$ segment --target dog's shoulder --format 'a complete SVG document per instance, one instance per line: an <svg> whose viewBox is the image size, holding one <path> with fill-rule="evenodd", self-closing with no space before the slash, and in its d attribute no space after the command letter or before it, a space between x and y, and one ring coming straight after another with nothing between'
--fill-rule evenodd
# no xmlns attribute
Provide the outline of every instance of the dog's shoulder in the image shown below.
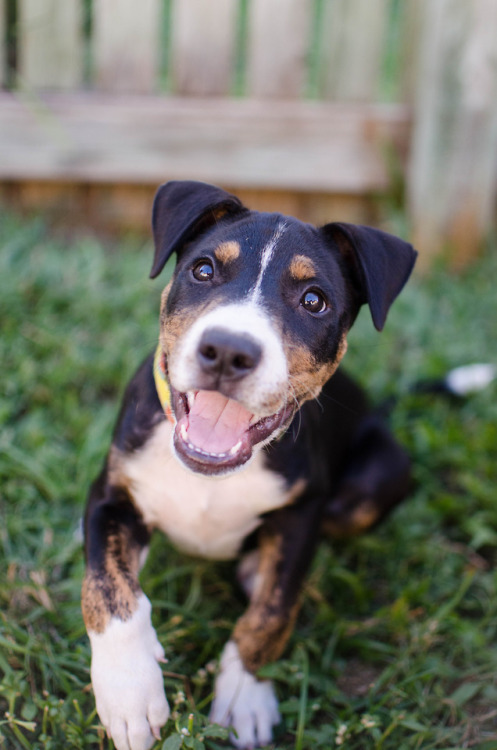
<svg viewBox="0 0 497 750"><path fill-rule="evenodd" d="M154 355L150 354L143 362L127 386L114 432L112 444L115 448L124 453L130 453L142 447L152 436L155 427L166 419L158 397L153 374L153 363Z"/></svg>

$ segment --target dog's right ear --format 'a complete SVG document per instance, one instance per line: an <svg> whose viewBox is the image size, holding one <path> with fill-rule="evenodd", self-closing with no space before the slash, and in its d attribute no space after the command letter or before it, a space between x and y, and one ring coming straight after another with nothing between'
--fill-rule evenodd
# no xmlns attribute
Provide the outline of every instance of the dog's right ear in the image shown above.
<svg viewBox="0 0 497 750"><path fill-rule="evenodd" d="M152 215L152 224L155 248L154 259L150 279L159 275L170 256L184 244L225 216L237 214L247 211L238 198L215 186L200 182L190 181L171 181L159 187L154 200Z"/></svg>
<svg viewBox="0 0 497 750"><path fill-rule="evenodd" d="M360 305L368 303L374 325L379 332L383 329L389 308L402 289L413 269L417 253L411 245L399 238L382 231L369 227L344 223L331 223L320 229L329 243L338 249L345 263L354 292L354 296Z"/></svg>

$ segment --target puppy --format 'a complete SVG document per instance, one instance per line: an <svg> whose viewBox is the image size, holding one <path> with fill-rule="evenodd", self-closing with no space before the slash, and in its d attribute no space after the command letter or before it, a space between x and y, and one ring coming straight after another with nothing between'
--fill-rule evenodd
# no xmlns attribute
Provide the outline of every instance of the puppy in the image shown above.
<svg viewBox="0 0 497 750"><path fill-rule="evenodd" d="M156 278L173 252L178 256L174 275L162 293L158 350L147 358L127 388L106 464L91 488L85 521L86 572L82 594L83 613L92 648L92 681L99 715L118 750L145 750L153 744L169 714L160 665L165 653L151 624L151 606L137 581L153 528L160 528L181 551L223 561L251 551L240 570L250 601L221 654L211 720L232 728L233 745L249 749L271 742L273 726L279 722L278 703L271 682L257 678L258 669L281 656L297 617L301 584L323 528L337 535L355 533L371 526L406 495L410 464L403 450L369 409L361 390L337 368L347 349L346 337L362 304L368 304L375 327L382 330L389 308L411 273L417 252L402 240L371 228L332 222L319 229L290 217L247 210L236 197L208 184L170 181L159 189L153 207L154 258L151 277Z"/></svg>

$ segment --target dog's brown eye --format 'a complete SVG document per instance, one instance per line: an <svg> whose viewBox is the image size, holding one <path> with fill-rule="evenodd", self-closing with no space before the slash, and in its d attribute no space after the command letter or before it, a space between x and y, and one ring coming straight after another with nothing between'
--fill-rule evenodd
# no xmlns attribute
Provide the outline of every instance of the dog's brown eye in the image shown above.
<svg viewBox="0 0 497 750"><path fill-rule="evenodd" d="M306 292L301 299L300 303L308 312L315 313L321 313L326 309L327 305L326 300L320 292L313 290Z"/></svg>
<svg viewBox="0 0 497 750"><path fill-rule="evenodd" d="M208 261L202 260L195 265L192 272L195 279L199 281L208 281L212 279L214 274L214 270L212 264Z"/></svg>

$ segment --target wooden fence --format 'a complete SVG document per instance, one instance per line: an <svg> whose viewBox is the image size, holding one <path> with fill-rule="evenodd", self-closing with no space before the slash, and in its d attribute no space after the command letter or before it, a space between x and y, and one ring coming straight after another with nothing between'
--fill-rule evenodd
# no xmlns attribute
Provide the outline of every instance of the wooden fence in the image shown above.
<svg viewBox="0 0 497 750"><path fill-rule="evenodd" d="M99 225L143 226L148 223L151 195L157 184L171 178L203 179L233 189L255 207L284 210L316 223L333 219L372 220L376 196L394 195L405 202L412 237L426 260L450 239L458 261L473 255L491 226L495 208L497 164L497 0L139 0L0 0L0 197L27 206L35 206Z"/></svg>

